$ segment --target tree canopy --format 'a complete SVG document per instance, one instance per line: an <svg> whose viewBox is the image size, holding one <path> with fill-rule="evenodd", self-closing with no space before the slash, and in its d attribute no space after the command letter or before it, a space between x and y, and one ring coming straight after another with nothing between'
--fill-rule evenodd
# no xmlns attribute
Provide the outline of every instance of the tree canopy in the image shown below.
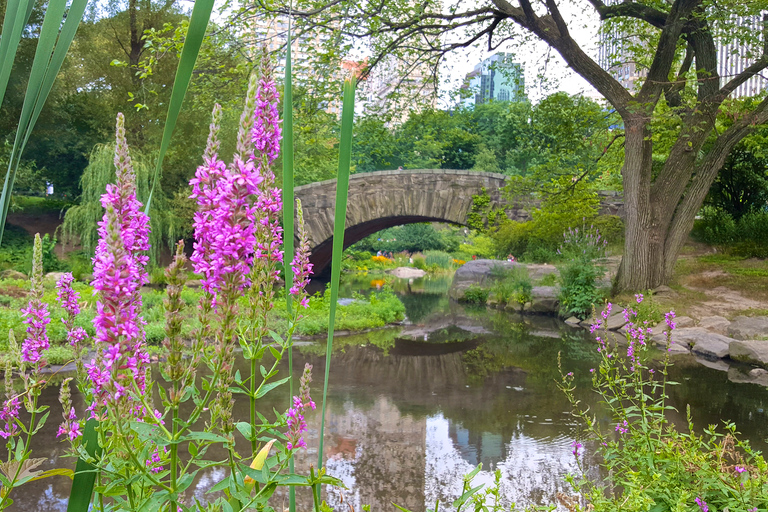
<svg viewBox="0 0 768 512"><path fill-rule="evenodd" d="M725 123L723 116L741 87L768 67L768 40L765 35L768 0L744 2L737 0L630 0L619 2L592 0L569 2L571 15L562 9L562 0L481 0L474 3L427 0L418 3L380 1L364 2L297 0L290 7L270 0L252 0L246 11L294 17L304 31L333 31L351 39L367 39L372 50L371 67L379 64L388 56L430 67L436 85L441 62L454 50L482 44L491 52L505 45L521 47L535 38L544 42L602 95L622 119L624 126L622 177L627 215L627 232L624 255L617 279L619 289L650 289L666 282L672 277L675 261L710 187L734 145L768 119L768 99L762 93L740 102L738 114ZM624 42L614 60L634 62L642 79L627 87L595 60L572 35L584 25L583 15L601 23L607 36ZM667 139L661 142L655 133L660 115L667 129ZM657 144L664 146L663 161L658 158ZM738 54L721 48L724 43ZM728 65L720 59L732 59Z"/></svg>

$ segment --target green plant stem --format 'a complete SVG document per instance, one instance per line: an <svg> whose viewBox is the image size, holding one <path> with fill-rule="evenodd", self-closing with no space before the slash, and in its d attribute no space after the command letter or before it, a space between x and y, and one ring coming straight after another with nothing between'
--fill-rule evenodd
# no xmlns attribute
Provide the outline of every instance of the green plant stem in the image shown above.
<svg viewBox="0 0 768 512"><path fill-rule="evenodd" d="M250 363L250 393L249 397L250 405L250 423L255 432L256 416L256 387L255 383L257 370L255 357L252 357ZM255 457L257 452L257 439L252 431L251 447L252 449L252 456Z"/></svg>
<svg viewBox="0 0 768 512"><path fill-rule="evenodd" d="M32 434L34 430L34 424L36 417L37 402L38 394L34 393L33 396L32 409L29 426L27 433L23 458L26 459L29 453L29 447L31 442ZM9 487L8 493L3 496L2 501L0 501L0 510L7 508L6 501L10 495L10 490L14 488L14 485L17 480L22 469L21 460L19 464Z"/></svg>

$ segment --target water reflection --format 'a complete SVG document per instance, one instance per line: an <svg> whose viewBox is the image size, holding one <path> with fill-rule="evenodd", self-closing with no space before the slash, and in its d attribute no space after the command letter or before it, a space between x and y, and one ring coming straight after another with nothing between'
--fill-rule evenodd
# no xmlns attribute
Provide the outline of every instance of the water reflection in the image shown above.
<svg viewBox="0 0 768 512"><path fill-rule="evenodd" d="M443 299L445 293L414 292L414 283L427 290L423 282L404 284L403 299L424 305L421 310L409 306L410 325L336 340L331 372L325 441L328 472L342 479L347 489L330 489L325 497L335 510L360 510L368 503L373 511L392 510L391 501L416 512L424 511L440 498L442 508L460 495L463 475L480 462L484 466L476 482L491 484L495 469L501 470L503 496L519 505L555 503L557 492L570 492L563 476L578 470L571 443L578 437L578 426L569 413L569 405L556 386L558 353L568 371L574 371L580 399L599 413L597 397L589 391L589 369L596 365L595 345L581 332L550 318L518 317L504 312L467 308ZM768 449L768 389L730 381L728 372L702 366L689 358L677 359L670 375L681 384L670 389L672 402L681 413L672 418L684 425L685 405L690 404L698 427L733 420L757 449ZM11 510L28 511L64 511L71 481L58 477L26 485ZM55 441L56 418L37 437L33 455L48 459L43 469L73 465L73 460L62 458L65 446ZM324 343L303 343L295 349L296 378L305 361L313 364L317 377L324 372ZM317 460L319 412L309 415L308 449L297 456L297 471L304 472ZM205 492L225 477L223 468L201 473L187 496L204 502L211 497ZM260 410L284 409L289 400L285 387L264 397ZM57 390L49 387L41 399L52 407L51 419L58 417ZM311 496L305 489L297 494L301 510L311 510ZM234 413L245 416L248 404L237 395ZM283 491L272 500L277 509L288 501ZM587 457L582 466L594 473L595 461ZM247 362L240 360L237 367L244 372Z"/></svg>

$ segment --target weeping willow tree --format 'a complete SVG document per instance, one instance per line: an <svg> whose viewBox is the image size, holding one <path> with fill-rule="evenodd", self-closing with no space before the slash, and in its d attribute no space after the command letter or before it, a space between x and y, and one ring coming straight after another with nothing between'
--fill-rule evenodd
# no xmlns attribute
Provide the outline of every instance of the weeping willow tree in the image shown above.
<svg viewBox="0 0 768 512"><path fill-rule="evenodd" d="M73 241L78 238L84 250L89 253L94 252L98 239L98 223L102 218L104 211L100 201L101 196L105 193L106 185L115 182L115 172L114 163L115 143L96 145L90 156L88 165L81 178L81 186L82 192L80 204L69 209L66 214L62 228L63 235L66 241ZM185 233L183 223L179 217L173 214L174 210L163 192L158 182L155 189L149 214L151 227L150 241L151 247L149 256L152 263L156 264L160 248L165 244L170 248ZM150 158L137 151L130 151L136 178L137 197L143 204L149 195L154 169Z"/></svg>

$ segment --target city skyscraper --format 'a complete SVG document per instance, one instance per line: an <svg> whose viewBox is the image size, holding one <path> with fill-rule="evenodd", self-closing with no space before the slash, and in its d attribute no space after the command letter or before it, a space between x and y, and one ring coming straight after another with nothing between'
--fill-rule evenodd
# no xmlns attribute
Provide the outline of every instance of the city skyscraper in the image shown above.
<svg viewBox="0 0 768 512"><path fill-rule="evenodd" d="M491 100L496 101L522 101L526 100L523 68L519 63L513 62L513 55L508 53L500 52L484 60L475 66L474 70L466 76L465 82L462 88L465 92L466 97L462 102L464 106L471 106Z"/></svg>

